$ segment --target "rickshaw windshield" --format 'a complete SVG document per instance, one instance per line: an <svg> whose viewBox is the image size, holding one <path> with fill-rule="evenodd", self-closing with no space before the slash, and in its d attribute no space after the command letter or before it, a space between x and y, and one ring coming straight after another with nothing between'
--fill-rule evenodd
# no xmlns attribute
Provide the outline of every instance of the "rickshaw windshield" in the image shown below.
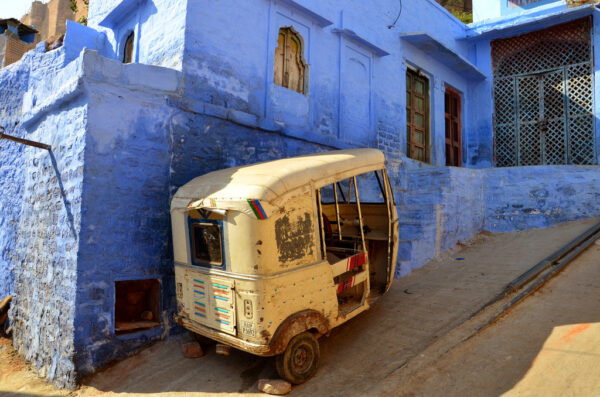
<svg viewBox="0 0 600 397"><path fill-rule="evenodd" d="M224 268L225 263L223 253L224 251L223 246L224 242L223 233L223 217L215 212L202 209L189 211L188 216L189 238L190 243L192 264L196 266Z"/></svg>
<svg viewBox="0 0 600 397"><path fill-rule="evenodd" d="M221 231L219 225L207 223L196 223L191 226L194 261L214 265L222 266Z"/></svg>

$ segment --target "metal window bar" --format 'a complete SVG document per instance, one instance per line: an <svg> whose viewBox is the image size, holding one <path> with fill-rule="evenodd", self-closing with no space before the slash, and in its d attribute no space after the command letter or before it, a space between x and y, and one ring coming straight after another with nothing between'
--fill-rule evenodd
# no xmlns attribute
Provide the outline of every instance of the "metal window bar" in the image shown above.
<svg viewBox="0 0 600 397"><path fill-rule="evenodd" d="M547 164L595 164L597 157L595 145L593 106L593 89L591 19L586 18L512 38L492 41L492 53L494 80L494 162L496 167Z"/></svg>

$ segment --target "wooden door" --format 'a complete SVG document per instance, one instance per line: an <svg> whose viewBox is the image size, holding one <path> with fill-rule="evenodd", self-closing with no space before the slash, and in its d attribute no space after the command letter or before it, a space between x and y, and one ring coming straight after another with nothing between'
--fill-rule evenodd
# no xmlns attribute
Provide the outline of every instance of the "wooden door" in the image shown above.
<svg viewBox="0 0 600 397"><path fill-rule="evenodd" d="M407 70L406 81L407 96L406 100L407 116L407 156L413 159L425 162L429 162L430 158L429 147L429 81L425 76L411 70Z"/></svg>
<svg viewBox="0 0 600 397"><path fill-rule="evenodd" d="M461 113L461 98L459 93L447 86L445 94L445 141L446 163L447 166L451 166L460 167L462 164Z"/></svg>

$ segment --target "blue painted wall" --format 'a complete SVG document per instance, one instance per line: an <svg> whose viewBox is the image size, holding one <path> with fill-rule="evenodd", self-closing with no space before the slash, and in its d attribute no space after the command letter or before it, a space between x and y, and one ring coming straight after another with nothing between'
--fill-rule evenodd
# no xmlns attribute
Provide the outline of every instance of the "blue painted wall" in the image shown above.
<svg viewBox="0 0 600 397"><path fill-rule="evenodd" d="M4 296L14 292L14 270L13 265L16 260L15 246L20 212L23 205L22 199L28 164L24 151L24 147L7 141L0 141L0 146L2 153L2 160L0 164L0 195L2 199L0 207L0 295ZM64 47L46 54L43 45L39 45L36 50L26 53L21 61L0 70L0 115L1 125L6 129L6 133L17 136L24 136L28 133L22 127L24 113L23 104L26 93L31 86L53 72L62 68L74 58L67 55Z"/></svg>
<svg viewBox="0 0 600 397"><path fill-rule="evenodd" d="M7 133L50 144L52 151L22 146L2 140L2 164L3 176L0 180L2 195L2 218L8 222L0 227L0 240L3 254L1 263L3 278L0 282L1 292L15 294L10 316L14 331L13 343L20 353L40 370L41 374L60 385L71 384L75 381L75 369L71 360L74 350L72 339L64 336L72 334L75 293L82 178L83 171L82 142L86 113L86 104L84 98L73 96L66 102L59 103L51 100L54 112L41 115L38 110L49 105L48 99L55 90L77 75L77 62L65 67L66 51L58 50L45 54L43 42L35 52L30 52L19 62L0 72L0 79L13 96L3 99L3 122L8 128Z"/></svg>
<svg viewBox="0 0 600 397"><path fill-rule="evenodd" d="M406 181L394 185L400 217L400 240L398 276L403 276L421 267L440 253L453 247L460 241L465 241L481 231L500 233L520 231L536 228L547 228L565 222L600 216L600 169L596 166L549 166L494 168L481 170L451 167L418 169L410 166L400 170L399 179Z"/></svg>
<svg viewBox="0 0 600 397"><path fill-rule="evenodd" d="M105 35L105 51L103 55L110 58L122 60L124 45L129 34L133 32L135 36L133 51L133 62L167 67L179 70L182 68L182 60L184 49L184 39L186 27L186 12L187 0L112 0L108 1L92 1L90 5L88 23L89 27L97 30Z"/></svg>
<svg viewBox="0 0 600 397"><path fill-rule="evenodd" d="M84 59L84 72L89 108L87 121L84 180L82 195L82 244L79 251L77 275L78 284L74 342L76 349L75 364L80 375L92 372L115 359L130 354L138 348L169 334L174 299L170 242L169 193L169 175L171 156L171 120L175 109L168 106L165 95L176 95L181 79L176 71L137 64L124 65L89 52ZM115 336L115 281L157 279L161 282L162 301L159 321L163 326L132 335ZM152 79L154 84L142 86L135 83Z"/></svg>
<svg viewBox="0 0 600 397"><path fill-rule="evenodd" d="M183 70L186 83L186 97L218 107L247 113L262 127L338 147L373 146L380 140L395 148L389 153L406 152L405 111L405 79L407 66L419 69L431 79L431 107L432 162L439 165L445 164L443 142L443 97L446 83L464 93L468 93L470 83L465 77L419 49L399 39L401 32L429 31L431 35L465 58L470 58L469 45L454 39L464 35L465 26L432 0L405 4L396 27L388 28L399 13L398 1L386 0L375 7L360 1L349 1L342 4L332 1L265 1L249 3L241 2L234 7L227 3L196 1L188 3L186 39ZM292 26L304 39L304 56L309 66L308 94L302 95L273 84L273 62L279 28ZM248 20L261 21L257 24L247 24ZM465 95L465 110L470 99ZM195 23L199 17L204 23Z"/></svg>

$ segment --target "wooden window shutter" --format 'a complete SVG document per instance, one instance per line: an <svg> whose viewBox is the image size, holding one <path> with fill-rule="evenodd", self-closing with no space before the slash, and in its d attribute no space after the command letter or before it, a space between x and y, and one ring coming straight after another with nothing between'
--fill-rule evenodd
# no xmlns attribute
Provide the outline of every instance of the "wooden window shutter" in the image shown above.
<svg viewBox="0 0 600 397"><path fill-rule="evenodd" d="M274 68L274 83L300 93L304 93L304 89L305 63L303 59L303 48L301 39L298 34L294 32L291 28L281 28L279 32L278 41L278 45L275 51Z"/></svg>

